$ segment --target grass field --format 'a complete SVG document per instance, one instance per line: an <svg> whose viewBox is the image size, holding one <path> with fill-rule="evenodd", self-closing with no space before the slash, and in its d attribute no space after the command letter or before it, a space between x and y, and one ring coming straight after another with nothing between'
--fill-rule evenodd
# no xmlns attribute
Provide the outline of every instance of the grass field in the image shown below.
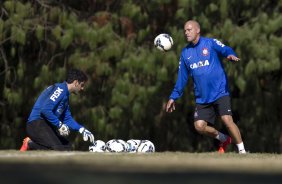
<svg viewBox="0 0 282 184"><path fill-rule="evenodd" d="M150 154L133 154L76 152L57 152L35 151L22 153L14 150L0 151L0 183L69 183L67 184L76 183L103 183L162 183L217 183L226 183L230 184L235 183L282 183L282 155L278 154L252 154L240 155L236 153L228 153L224 154L210 153L163 152Z"/></svg>

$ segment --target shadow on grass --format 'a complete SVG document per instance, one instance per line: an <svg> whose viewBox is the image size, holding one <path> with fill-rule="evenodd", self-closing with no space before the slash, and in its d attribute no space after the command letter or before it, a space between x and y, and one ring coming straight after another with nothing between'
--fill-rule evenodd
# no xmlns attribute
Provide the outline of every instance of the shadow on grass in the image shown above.
<svg viewBox="0 0 282 184"><path fill-rule="evenodd" d="M120 170L113 165L113 168L98 168L93 165L94 167L77 164L57 164L59 165L51 164L21 164L1 163L0 168L0 182L4 184L7 183L12 184L16 183L45 184L67 183L70 184L74 183L85 184L106 184L110 183L121 184L135 183L137 184L141 183L152 184L179 183L206 183L213 184L226 183L230 184L241 183L255 184L262 183L280 183L282 180L282 174L277 173L273 174L270 173L266 174L231 172L222 172L216 171L212 172L203 170L199 171L188 170L179 172L151 172L141 171Z"/></svg>

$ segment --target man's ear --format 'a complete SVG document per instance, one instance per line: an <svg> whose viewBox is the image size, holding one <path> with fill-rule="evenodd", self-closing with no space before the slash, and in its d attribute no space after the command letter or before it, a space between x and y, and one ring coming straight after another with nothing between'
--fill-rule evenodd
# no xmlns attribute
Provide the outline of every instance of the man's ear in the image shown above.
<svg viewBox="0 0 282 184"><path fill-rule="evenodd" d="M74 86L77 86L79 84L78 80L74 80L73 82Z"/></svg>

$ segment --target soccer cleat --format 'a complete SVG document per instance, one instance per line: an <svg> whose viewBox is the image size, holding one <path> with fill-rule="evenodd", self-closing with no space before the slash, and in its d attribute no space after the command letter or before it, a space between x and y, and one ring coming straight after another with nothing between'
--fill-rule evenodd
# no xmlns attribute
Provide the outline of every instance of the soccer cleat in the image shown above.
<svg viewBox="0 0 282 184"><path fill-rule="evenodd" d="M248 153L244 150L239 150L239 154L245 154Z"/></svg>
<svg viewBox="0 0 282 184"><path fill-rule="evenodd" d="M31 139L29 137L25 137L27 138L24 138L23 143L20 149L20 151L23 151L21 152L26 151L28 150L28 143Z"/></svg>
<svg viewBox="0 0 282 184"><path fill-rule="evenodd" d="M225 153L225 152L227 145L229 145L230 144L232 140L231 137L230 138L229 136L225 142L221 142L219 145L219 147L218 152L221 153Z"/></svg>

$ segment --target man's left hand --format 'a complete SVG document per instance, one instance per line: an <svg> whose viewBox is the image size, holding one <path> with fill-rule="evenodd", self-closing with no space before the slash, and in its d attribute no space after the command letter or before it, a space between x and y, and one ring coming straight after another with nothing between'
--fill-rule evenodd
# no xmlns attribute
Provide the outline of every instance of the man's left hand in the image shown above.
<svg viewBox="0 0 282 184"><path fill-rule="evenodd" d="M239 61L241 59L233 55L230 55L228 56L227 57L228 60Z"/></svg>
<svg viewBox="0 0 282 184"><path fill-rule="evenodd" d="M88 138L91 143L94 143L94 135L89 131L83 127L79 129L79 132L82 134L83 138L84 141L88 141Z"/></svg>

